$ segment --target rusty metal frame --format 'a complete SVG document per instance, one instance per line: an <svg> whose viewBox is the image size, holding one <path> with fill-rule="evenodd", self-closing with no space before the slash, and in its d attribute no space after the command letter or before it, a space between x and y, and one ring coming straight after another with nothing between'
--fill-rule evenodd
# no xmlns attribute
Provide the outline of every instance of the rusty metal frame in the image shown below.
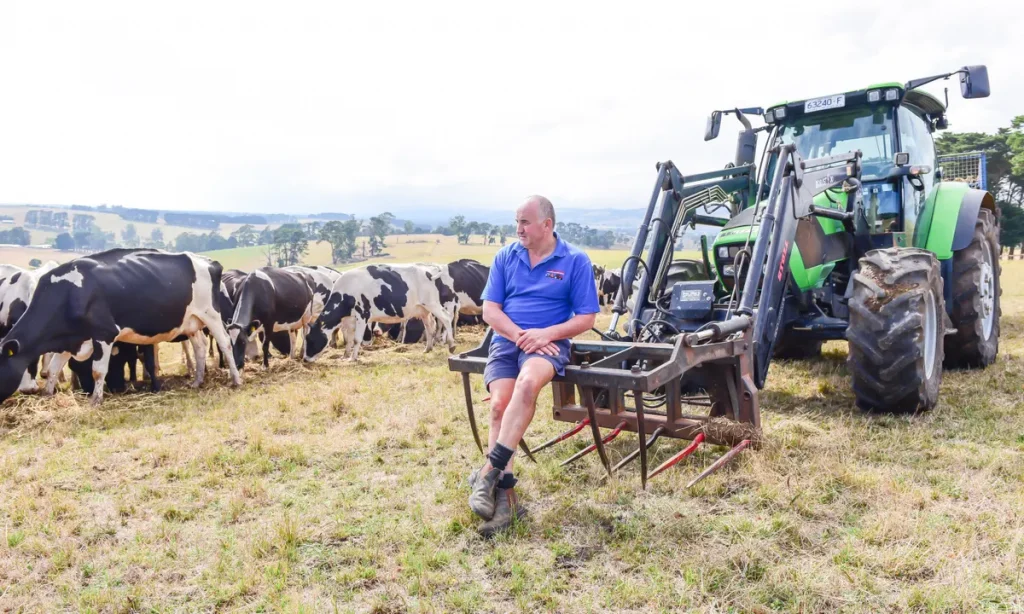
<svg viewBox="0 0 1024 614"><path fill-rule="evenodd" d="M573 429L540 446L538 450L568 438L589 424L594 442L589 450L596 450L609 476L626 463L640 456L642 481L646 486L648 448L660 437L693 440L697 438L709 444L743 448L759 446L761 425L757 391L754 383L751 344L752 333L749 329L724 341L687 346L685 335L678 335L675 344L572 340L570 353L571 361L563 375L551 381L554 420L576 424ZM480 345L472 350L448 357L449 370L461 373L470 424L478 446L483 453L473 408L470 374L483 374L493 333L489 328ZM638 433L639 448L612 468L600 428ZM692 404L680 393L683 376L694 371L698 372L711 402L706 416L683 411L685 407L703 408L707 403ZM664 411L654 411L644 406L643 397L660 389L664 391ZM632 404L627 400L627 393L632 394Z"/></svg>

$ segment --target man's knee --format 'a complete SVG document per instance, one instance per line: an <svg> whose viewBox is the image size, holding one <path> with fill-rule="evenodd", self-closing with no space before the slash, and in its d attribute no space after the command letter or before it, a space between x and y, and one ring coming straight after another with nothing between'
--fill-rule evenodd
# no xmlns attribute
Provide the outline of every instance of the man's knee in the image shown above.
<svg viewBox="0 0 1024 614"><path fill-rule="evenodd" d="M542 388L550 382L554 374L554 370L550 363L540 358L535 361L528 361L522 370L516 380L516 390L533 397L537 396Z"/></svg>
<svg viewBox="0 0 1024 614"><path fill-rule="evenodd" d="M514 380L498 380L491 385L490 396L490 408L492 417L498 417L502 416L511 398L515 385Z"/></svg>

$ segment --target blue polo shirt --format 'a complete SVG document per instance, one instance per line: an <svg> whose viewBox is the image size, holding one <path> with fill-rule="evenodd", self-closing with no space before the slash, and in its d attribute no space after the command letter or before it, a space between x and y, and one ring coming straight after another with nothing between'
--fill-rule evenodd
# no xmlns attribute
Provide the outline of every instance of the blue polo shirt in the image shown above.
<svg viewBox="0 0 1024 614"><path fill-rule="evenodd" d="M542 328L566 322L575 315L596 313L600 310L591 261L585 253L564 241L555 232L556 246L551 254L531 269L528 250L517 241L503 248L495 255L481 299L501 304L505 314L518 326L524 329ZM495 331L495 338L501 337Z"/></svg>

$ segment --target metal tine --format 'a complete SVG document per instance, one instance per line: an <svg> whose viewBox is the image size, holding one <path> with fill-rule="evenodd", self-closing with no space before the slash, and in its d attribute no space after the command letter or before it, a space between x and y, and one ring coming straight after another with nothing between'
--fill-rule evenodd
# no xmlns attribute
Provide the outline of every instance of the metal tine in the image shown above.
<svg viewBox="0 0 1024 614"><path fill-rule="evenodd" d="M677 464L695 451L705 439L704 433L698 433L689 446L674 456L670 458L652 472L649 477L652 478L669 468Z"/></svg>
<svg viewBox="0 0 1024 614"><path fill-rule="evenodd" d="M751 444L751 440L745 439L735 446L712 464L699 475L687 484L685 488L690 488L700 481L713 473L732 460L737 455Z"/></svg>
<svg viewBox="0 0 1024 614"><path fill-rule="evenodd" d="M472 398L469 373L463 371L462 376L465 398L470 426L475 441L481 454L484 454L484 449L482 445L480 435L477 426Z"/></svg>
<svg viewBox="0 0 1024 614"><path fill-rule="evenodd" d="M641 452L640 447L623 458L618 464L613 467L613 472L616 472L624 466L638 457ZM666 430L664 426L658 426L643 446L649 449L660 437Z"/></svg>
<svg viewBox="0 0 1024 614"><path fill-rule="evenodd" d="M582 395L582 399L587 409L593 440L599 455L609 477L612 475L611 466L602 439L596 415L596 405L592 388L586 386L581 389Z"/></svg>
<svg viewBox="0 0 1024 614"><path fill-rule="evenodd" d="M597 443L590 445L578 452L568 459L562 462L560 466L565 466L588 454L598 448ZM603 444L609 443L619 435L627 424L624 420L612 431L600 441ZM611 475L611 471L609 471L609 475Z"/></svg>
<svg viewBox="0 0 1024 614"><path fill-rule="evenodd" d="M634 391L635 409L637 421L637 431L639 444L641 467L641 473L642 489L646 490L648 462L647 449L645 443L646 438L645 429L645 423L643 403L643 392L639 390Z"/></svg>
<svg viewBox="0 0 1024 614"><path fill-rule="evenodd" d="M543 450L567 439L575 435L588 425L590 421L588 417L576 423L574 427L569 430L542 444L533 450L534 453L538 453Z"/></svg>
<svg viewBox="0 0 1024 614"><path fill-rule="evenodd" d="M537 462L530 448L526 442L525 439L521 439L519 443L520 448L532 462L536 463Z"/></svg>

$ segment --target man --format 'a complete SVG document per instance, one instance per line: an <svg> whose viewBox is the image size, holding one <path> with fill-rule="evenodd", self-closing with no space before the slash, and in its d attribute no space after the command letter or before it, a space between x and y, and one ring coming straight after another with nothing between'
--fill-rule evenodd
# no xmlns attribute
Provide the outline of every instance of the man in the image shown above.
<svg viewBox="0 0 1024 614"><path fill-rule="evenodd" d="M509 527L515 518L524 516L527 510L518 504L514 488L517 481L512 472L512 456L534 415L539 392L557 375L562 376L569 359L570 338L592 328L599 309L591 262L585 253L563 241L554 231L555 215L552 203L544 196L530 196L516 211L518 241L501 249L496 255L483 294L483 319L494 331L483 379L491 397L491 418L487 462L470 476L471 493L469 499L470 508L486 521L480 528L480 534L489 537Z"/></svg>

